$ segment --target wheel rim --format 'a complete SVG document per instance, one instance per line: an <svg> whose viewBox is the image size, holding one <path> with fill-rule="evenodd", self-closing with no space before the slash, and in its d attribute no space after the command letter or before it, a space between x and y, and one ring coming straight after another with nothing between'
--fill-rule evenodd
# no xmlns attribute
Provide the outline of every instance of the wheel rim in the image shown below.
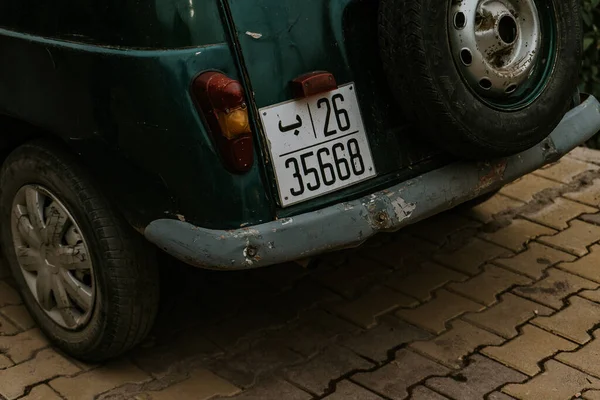
<svg viewBox="0 0 600 400"><path fill-rule="evenodd" d="M92 314L96 299L96 292L93 265L87 244L76 221L64 205L49 190L37 185L26 185L18 191L13 201L11 223L13 242L20 270L31 293L45 313L57 324L69 330L77 330L86 325Z"/></svg>
<svg viewBox="0 0 600 400"><path fill-rule="evenodd" d="M535 100L543 90L554 63L556 35L552 8L546 0L543 5L534 0L463 0L452 2L449 15L449 31L450 43L455 63L467 85L476 95L491 106L502 109L515 110L526 106Z"/></svg>

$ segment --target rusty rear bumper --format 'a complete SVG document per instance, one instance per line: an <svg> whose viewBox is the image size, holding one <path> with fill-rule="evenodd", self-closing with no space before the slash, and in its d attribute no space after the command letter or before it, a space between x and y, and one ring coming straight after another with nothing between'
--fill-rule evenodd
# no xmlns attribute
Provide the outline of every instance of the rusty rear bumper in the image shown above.
<svg viewBox="0 0 600 400"><path fill-rule="evenodd" d="M248 269L313 256L323 252L358 245L379 231L394 231L500 187L559 158L591 137L600 130L600 105L596 99L590 96L579 106L569 112L551 135L533 148L513 156L488 162L457 162L357 200L342 203L312 212L255 226L233 230L210 230L177 220L165 219L155 220L144 231L146 238L179 259L194 266L218 269Z"/></svg>

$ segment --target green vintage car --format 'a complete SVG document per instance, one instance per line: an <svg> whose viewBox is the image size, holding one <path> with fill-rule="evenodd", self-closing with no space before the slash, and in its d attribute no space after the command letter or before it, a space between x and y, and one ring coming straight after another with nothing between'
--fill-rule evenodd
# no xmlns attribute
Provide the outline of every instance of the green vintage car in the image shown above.
<svg viewBox="0 0 600 400"><path fill-rule="evenodd" d="M7 0L0 3L0 148L3 162L0 177L0 241L27 308L47 336L64 351L80 359L96 361L116 356L141 342L153 323L159 298L156 252L165 252L193 266L224 270L247 269L310 257L326 251L358 245L377 232L395 230L489 192L560 157L592 136L600 127L599 103L593 97L577 94L582 37L578 0L102 0Z"/></svg>

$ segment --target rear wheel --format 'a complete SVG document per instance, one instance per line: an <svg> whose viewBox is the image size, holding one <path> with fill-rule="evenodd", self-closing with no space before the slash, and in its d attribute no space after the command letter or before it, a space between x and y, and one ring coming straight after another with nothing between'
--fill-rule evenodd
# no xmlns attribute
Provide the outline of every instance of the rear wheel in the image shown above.
<svg viewBox="0 0 600 400"><path fill-rule="evenodd" d="M457 155L472 158L509 155L527 149L544 139L557 125L572 103L572 94L577 86L582 50L582 35L579 0L380 0L380 39L383 61L393 91L401 106L435 144Z"/></svg>
<svg viewBox="0 0 600 400"><path fill-rule="evenodd" d="M99 361L117 356L139 343L149 331L155 316L158 303L158 279L153 250L114 210L109 202L96 188L91 178L70 154L57 145L47 142L33 142L22 146L9 155L0 172L0 237L3 250L26 305L33 317L44 332L55 344L67 353L82 360Z"/></svg>

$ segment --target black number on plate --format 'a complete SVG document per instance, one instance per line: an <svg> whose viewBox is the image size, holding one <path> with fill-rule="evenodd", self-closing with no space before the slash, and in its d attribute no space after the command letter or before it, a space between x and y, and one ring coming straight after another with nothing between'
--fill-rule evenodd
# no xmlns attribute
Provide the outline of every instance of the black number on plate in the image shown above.
<svg viewBox="0 0 600 400"><path fill-rule="evenodd" d="M348 142L348 150L350 157L352 168L355 175L359 176L363 174L365 170L365 167L363 159L360 153L360 150L358 142L356 139L350 139Z"/></svg>
<svg viewBox="0 0 600 400"><path fill-rule="evenodd" d="M304 185L301 173L300 173L298 161L294 157L287 159L285 163L285 167L289 169L292 164L295 171L293 177L297 179L298 183L299 189L293 189L295 188L290 189L290 193L294 196L300 196L305 192Z"/></svg>
<svg viewBox="0 0 600 400"><path fill-rule="evenodd" d="M317 153L317 157L322 177L324 182L326 186L330 186L336 183L336 177L334 168L332 164L323 161L323 155L330 156L330 152L328 148L321 148Z"/></svg>
<svg viewBox="0 0 600 400"><path fill-rule="evenodd" d="M320 110L324 105L326 109L326 115L324 127L324 136L327 137L334 135L339 132L335 129L330 129L330 123L332 108L334 113L338 129L343 132L349 130L351 126L348 112L337 102L339 101L344 102L344 98L342 94L338 93L333 96L330 103L329 98L322 98L317 102L317 106Z"/></svg>
<svg viewBox="0 0 600 400"><path fill-rule="evenodd" d="M310 183L307 184L307 188L311 191L316 191L321 187L318 170L314 167L308 168L306 163L306 159L315 155L312 151L300 156L303 172L306 177L310 174L313 175L315 183L314 184Z"/></svg>
<svg viewBox="0 0 600 400"><path fill-rule="evenodd" d="M343 182L351 177L350 167L348 161L343 157L344 147L343 143L337 143L332 147L333 155L336 166L338 176ZM339 149L342 153L337 153ZM343 166L344 172L341 171Z"/></svg>
<svg viewBox="0 0 600 400"><path fill-rule="evenodd" d="M345 143L335 143L331 149L327 148L321 148L315 153L311 151L302 154L298 156L293 156L286 160L285 167L289 169L293 168L293 176L296 180L297 188L291 188L290 192L292 196L300 196L304 194L306 190L311 191L317 191L322 187L321 183L327 186L331 186L340 181L345 181L349 179L353 176L362 176L366 171L364 160L360 151L359 143L355 138L351 138ZM318 164L318 169L314 167L309 167L310 159L316 156ZM332 164L329 160L334 159ZM347 150L347 156L344 154Z"/></svg>

